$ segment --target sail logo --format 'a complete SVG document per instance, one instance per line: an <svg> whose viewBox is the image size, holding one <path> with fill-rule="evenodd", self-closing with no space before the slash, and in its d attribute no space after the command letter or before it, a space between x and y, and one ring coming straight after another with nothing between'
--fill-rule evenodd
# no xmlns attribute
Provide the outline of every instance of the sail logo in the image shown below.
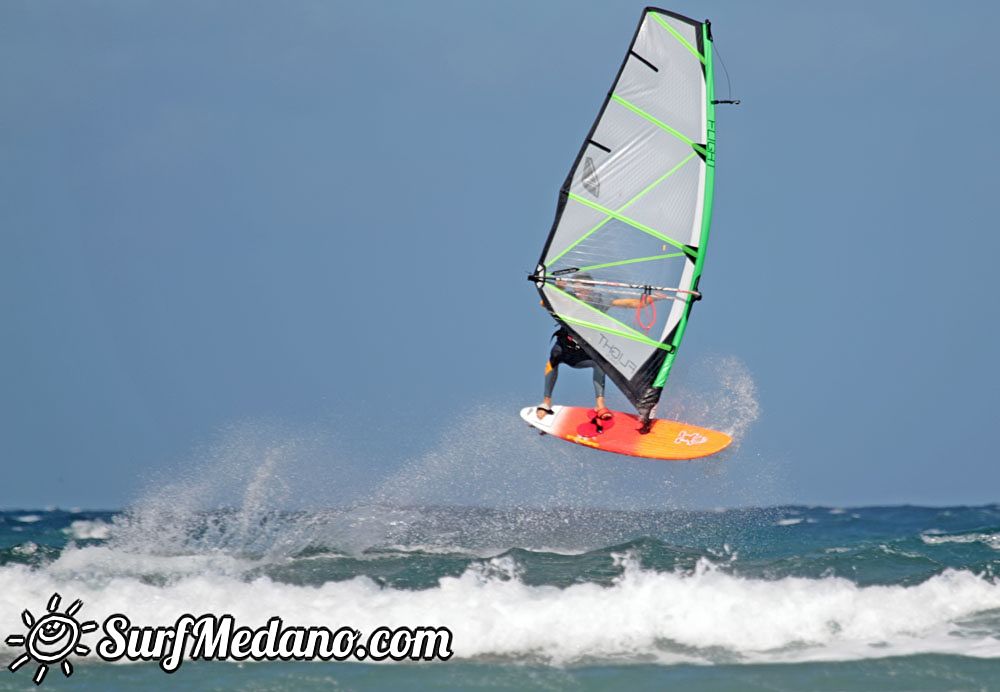
<svg viewBox="0 0 1000 692"><path fill-rule="evenodd" d="M707 437L699 433L685 430L681 430L678 434L674 441L674 444L684 444L691 446L702 444L708 441Z"/></svg>
<svg viewBox="0 0 1000 692"><path fill-rule="evenodd" d="M598 344L605 353L605 357L611 362L616 363L623 372L629 370L634 373L637 368L636 364L630 359L626 358L621 348L611 343L606 336L602 334Z"/></svg>
<svg viewBox="0 0 1000 692"><path fill-rule="evenodd" d="M584 161L582 183L585 188L596 198L599 198L600 190L600 183L592 157L587 156Z"/></svg>

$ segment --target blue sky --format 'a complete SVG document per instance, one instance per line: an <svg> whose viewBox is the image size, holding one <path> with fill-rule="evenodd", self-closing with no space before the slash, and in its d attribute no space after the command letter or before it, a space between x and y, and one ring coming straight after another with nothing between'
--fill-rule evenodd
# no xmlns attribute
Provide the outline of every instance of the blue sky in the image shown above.
<svg viewBox="0 0 1000 692"><path fill-rule="evenodd" d="M715 217L702 291L664 403L726 402L721 382L736 372L752 377L761 415L723 464L656 465L619 462L590 451L533 438L516 420L516 408L538 400L551 323L523 275L533 267L553 217L558 189L610 85L642 8L642 3L7 2L0 5L0 427L0 507L121 507L179 467L195 475L251 435L255 451L309 438L312 451L295 460L298 481L321 503L342 497L314 479L339 477L343 487L376 488L438 460L436 488L417 500L489 502L490 475L519 478L524 466L572 468L550 481L540 471L509 488L507 499L567 499L595 486L594 503L686 504L953 504L997 501L1000 473L993 449L998 420L993 262L1000 248L994 208L1000 101L990 83L998 62L990 31L1000 14L992 3L958 3L945 14L931 4L679 2L669 8L713 21L715 39L743 105L720 112ZM589 376L566 372L556 393L567 403L588 397ZM463 457L492 450L479 475L462 479ZM248 451L240 463L256 468L258 452Z"/></svg>

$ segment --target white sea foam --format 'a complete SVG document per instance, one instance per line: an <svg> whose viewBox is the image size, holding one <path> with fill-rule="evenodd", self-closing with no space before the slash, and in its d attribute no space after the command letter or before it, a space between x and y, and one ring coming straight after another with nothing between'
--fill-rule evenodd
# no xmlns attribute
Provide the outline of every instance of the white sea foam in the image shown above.
<svg viewBox="0 0 1000 692"><path fill-rule="evenodd" d="M86 540L91 539L106 540L110 537L112 528L110 524L99 519L95 520L75 520L66 528L62 530L76 540Z"/></svg>
<svg viewBox="0 0 1000 692"><path fill-rule="evenodd" d="M34 523L39 521L42 517L36 514L28 514L15 517L16 520L23 523Z"/></svg>
<svg viewBox="0 0 1000 692"><path fill-rule="evenodd" d="M770 580L739 578L702 560L694 571L659 572L642 568L632 554L618 557L624 572L612 585L576 584L564 588L524 584L517 563L509 555L472 566L459 576L441 578L435 587L418 591L384 588L365 577L315 586L293 586L262 577L246 582L204 561L192 560L181 570L182 557L150 564L150 558L109 553L106 547L71 550L50 567L34 571L20 564L0 568L0 623L17 630L22 610L42 611L53 592L85 603L78 617L99 622L114 612L123 612L137 625L170 625L181 613L233 614L240 625L261 626L274 614L295 625L353 626L367 633L380 626L445 625L453 630L456 658L501 657L561 664L597 660L679 662L843 660L924 653L947 653L1000 658L1000 631L976 615L1000 607L1000 585L966 571L948 571L913 586L861 586L842 578L786 578ZM169 567L174 578L159 584L133 575ZM100 632L87 635L83 642L94 646ZM81 576L103 570L103 580Z"/></svg>
<svg viewBox="0 0 1000 692"><path fill-rule="evenodd" d="M775 524L777 526L793 526L799 524L803 522L803 517L796 517L794 518L786 518L778 520Z"/></svg>
<svg viewBox="0 0 1000 692"><path fill-rule="evenodd" d="M195 554L169 555L155 555L119 550L106 546L89 546L84 548L64 550L57 559L47 566L44 573L60 580L88 583L93 586L104 586L120 580L141 579L147 581L175 583L196 575L211 574L235 580L262 562L240 558L218 551Z"/></svg>
<svg viewBox="0 0 1000 692"><path fill-rule="evenodd" d="M13 553L15 554L28 556L36 553L38 549L38 545L30 541L23 544L15 546L12 549Z"/></svg>
<svg viewBox="0 0 1000 692"><path fill-rule="evenodd" d="M995 550L1000 550L1000 533L989 533L977 532L965 534L948 535L944 535L934 530L930 530L921 535L921 540L928 545L937 545L949 543L956 543L963 544L979 542Z"/></svg>
<svg viewBox="0 0 1000 692"><path fill-rule="evenodd" d="M556 547L541 546L541 547L526 548L529 552L543 554L554 554L566 556L574 556L586 554L590 550L584 549L575 549Z"/></svg>

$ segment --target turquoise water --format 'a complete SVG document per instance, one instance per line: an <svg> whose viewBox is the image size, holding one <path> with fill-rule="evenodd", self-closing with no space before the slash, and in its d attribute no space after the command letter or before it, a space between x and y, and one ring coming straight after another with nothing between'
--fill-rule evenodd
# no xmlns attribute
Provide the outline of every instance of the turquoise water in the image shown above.
<svg viewBox="0 0 1000 692"><path fill-rule="evenodd" d="M115 665L101 662L94 654L70 657L76 669L68 679L54 666L41 689L112 689L190 687L197 689L527 689L664 689L993 689L1000 677L1000 506L978 507L780 507L712 512L506 509L365 506L309 512L173 511L168 505L141 512L8 511L0 513L0 637L25 633L21 611L42 615L53 592L61 593L63 610L74 598L83 600L78 619L100 621L116 611L143 625L171 624L182 612L232 614L240 624L257 627L276 614L291 625L352 626L366 633L381 625L446 626L452 629L454 657L447 663L378 664L307 662L224 663L188 661L170 677L151 662ZM0 674L0 689L32 689L33 661L19 671ZM25 649L0 645L0 663L6 666ZM95 631L82 640L93 645L101 634Z"/></svg>

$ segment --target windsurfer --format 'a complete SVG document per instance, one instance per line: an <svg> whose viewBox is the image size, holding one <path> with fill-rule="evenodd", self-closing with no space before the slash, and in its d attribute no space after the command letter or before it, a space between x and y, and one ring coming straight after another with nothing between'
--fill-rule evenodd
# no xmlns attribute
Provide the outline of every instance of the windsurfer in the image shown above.
<svg viewBox="0 0 1000 692"><path fill-rule="evenodd" d="M564 364L575 369L592 368L595 400L596 417L601 420L609 420L613 414L606 408L604 395L606 378L605 373L595 361L586 353L567 328L563 325L554 333L555 341L546 364L543 398L542 404L536 408L536 415L540 421L547 415L552 415L552 396L557 379L560 364ZM607 312L613 307L619 307L636 309L659 297L648 296L644 299L628 298L613 298L604 293L595 291L593 286L589 284L556 280L556 286L572 295L579 300L602 312ZM586 273L575 274L575 280L591 281L592 277Z"/></svg>

